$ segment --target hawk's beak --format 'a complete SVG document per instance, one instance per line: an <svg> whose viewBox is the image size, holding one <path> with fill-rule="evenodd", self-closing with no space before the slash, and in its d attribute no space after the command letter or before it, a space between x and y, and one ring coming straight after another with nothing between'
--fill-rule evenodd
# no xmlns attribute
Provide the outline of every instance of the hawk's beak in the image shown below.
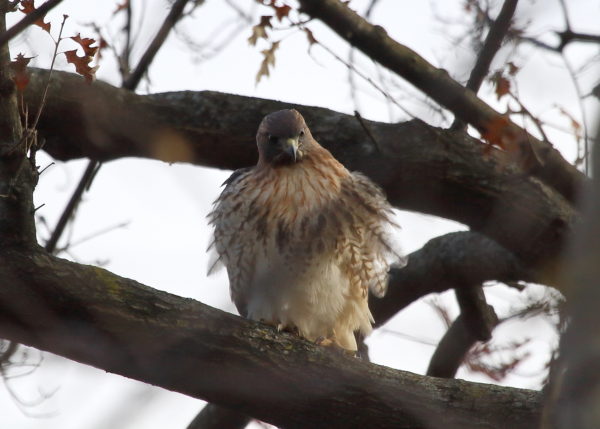
<svg viewBox="0 0 600 429"><path fill-rule="evenodd" d="M297 161L298 142L298 138L285 138L287 139L282 139L281 143L282 147L282 151L287 155L295 162Z"/></svg>

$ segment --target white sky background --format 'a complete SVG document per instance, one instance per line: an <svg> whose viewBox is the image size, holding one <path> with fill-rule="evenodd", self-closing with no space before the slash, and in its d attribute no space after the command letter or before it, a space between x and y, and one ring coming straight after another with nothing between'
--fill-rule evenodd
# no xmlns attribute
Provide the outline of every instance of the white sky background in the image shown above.
<svg viewBox="0 0 600 429"><path fill-rule="evenodd" d="M72 247L70 257L85 263L104 262L107 269L156 288L192 298L232 312L225 273L207 278L205 249L210 237L205 217L229 172L135 159L125 159L105 164L79 209L77 218L70 232L74 242L109 227L128 221L128 225ZM0 386L0 427L29 429L46 428L184 428L201 408L201 401L120 377L44 352L42 365L33 374L10 380L9 387L24 401L36 400L41 393L56 392L36 407L25 407L29 417L18 408L4 386ZM277 63L270 77L255 85L255 75L262 59L260 51L268 45L249 46L246 40L251 31L248 24L222 52L208 61L196 61L180 37L170 37L158 54L150 71L150 82L142 82L139 92L211 90L320 106L352 114L355 107L350 95L346 68L317 46L312 48L312 58L306 54L308 46L303 32L287 36L276 55ZM385 27L390 35L463 82L467 79L474 58L473 49L465 39L460 46L455 39L467 31L470 20L459 0L430 1L380 0L370 20ZM420 302L410 306L369 339L373 362L424 374L434 347L397 334L406 334L435 345L446 329L428 305ZM560 57L526 48L511 59L521 70L518 76L520 98L532 112L569 130L569 122L555 107L558 103L581 122L581 114L573 86ZM501 325L494 333L494 341L499 343L533 338L528 349L534 354L502 383L539 389L551 344L557 340L548 321L535 319ZM54 226L85 166L84 160L52 165L41 177L35 195L36 205L46 204L37 212ZM84 24L93 21L100 25L109 22L117 1L66 0L48 16L56 33L63 13L70 15L63 35L95 36ZM200 43L233 29L236 12L223 1L209 0L180 25L179 31ZM556 41L550 30L564 28L558 0L520 1L520 25L532 21L527 33L551 43ZM428 239L465 226L429 216L401 212L403 231L400 239L407 253L420 248ZM133 55L133 65L142 53L169 8L165 0L132 1L138 35ZM370 85L357 77L361 115L371 120L394 121L407 119L401 111L390 107ZM19 51L34 57L35 66L48 67L53 45L46 34L34 27L10 45L13 58ZM501 317L523 304L524 297L545 295L547 289L530 285L523 294L502 285L486 288L486 295ZM422 119L437 125L448 125L424 102L421 94L398 79L401 86L391 92L402 105ZM600 7L597 2L581 0L570 2L570 17L576 31L598 34ZM316 21L309 25L317 39L347 59L348 45ZM548 134L571 161L575 156L575 142L570 134L549 129ZM110 52L106 51L97 77L119 86L119 76ZM598 49L581 44L567 48L566 55L577 68ZM271 13L249 0L231 0L258 22L259 15ZM582 72L580 82L586 93L597 83L598 65ZM371 77L377 76L371 62L357 53L357 66ZM502 110L506 103L498 104L489 84L479 94ZM439 298L457 316L457 308L452 292ZM488 382L486 377L460 369L459 378ZM512 51L509 46L501 51L495 62L500 65ZM363 12L368 1L353 0L352 8ZM122 21L115 19L108 28L115 36ZM591 96L584 103L589 112L598 108ZM73 71L60 55L56 68ZM38 155L42 168L52 161L45 154ZM39 225L39 238L48 238L48 230ZM69 41L60 47L62 51L75 48ZM289 33L275 31L273 41ZM22 14L12 14L10 23L20 19ZM30 349L31 362L40 353Z"/></svg>

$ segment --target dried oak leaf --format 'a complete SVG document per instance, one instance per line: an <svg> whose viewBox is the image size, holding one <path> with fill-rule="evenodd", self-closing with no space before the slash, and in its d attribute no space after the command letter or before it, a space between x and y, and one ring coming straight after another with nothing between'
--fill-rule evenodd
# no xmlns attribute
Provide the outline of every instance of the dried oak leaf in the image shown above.
<svg viewBox="0 0 600 429"><path fill-rule="evenodd" d="M66 51L64 53L66 57L68 63L71 63L75 65L76 72L84 77L89 84L95 80L95 73L99 66L90 67L90 62L94 58L86 55L81 56L77 55L77 51L75 48L74 50Z"/></svg>
<svg viewBox="0 0 600 429"><path fill-rule="evenodd" d="M291 11L291 7L287 5L277 6L273 5L272 7L274 8L277 19L281 22L283 18L288 16L290 11Z"/></svg>
<svg viewBox="0 0 600 429"><path fill-rule="evenodd" d="M10 67L13 73L12 78L13 81L19 92L20 91L24 91L30 80L30 74L27 68L28 64L33 57L25 57L23 54L19 53L15 59L15 60L10 63Z"/></svg>
<svg viewBox="0 0 600 429"><path fill-rule="evenodd" d="M69 37L81 46L83 50L85 55L93 58L97 52L100 46L91 47L92 44L96 43L96 40L89 38L81 38L80 33L75 36Z"/></svg>
<svg viewBox="0 0 600 429"><path fill-rule="evenodd" d="M494 83L495 87L495 91L498 101L504 96L510 93L510 81L502 75L502 72L498 71L491 76L490 80Z"/></svg>
<svg viewBox="0 0 600 429"><path fill-rule="evenodd" d="M260 38L268 39L268 36L266 32L266 27L272 27L270 20L272 19L272 16L261 16L259 24L253 26L252 31L252 35L248 38L248 42L252 45L256 45L257 40Z"/></svg>
<svg viewBox="0 0 600 429"><path fill-rule="evenodd" d="M276 41L278 42L273 42L271 48L261 51L264 57L256 77L256 83L257 85L263 76L269 77L270 73L270 67L273 67L275 64L275 53L279 46L280 41Z"/></svg>
<svg viewBox="0 0 600 429"><path fill-rule="evenodd" d="M27 14L34 12L36 9L34 5L34 0L21 0L21 7L19 10L24 13ZM40 18L33 23L40 27L44 30L50 33L51 26L51 22L44 22L45 15Z"/></svg>
<svg viewBox="0 0 600 429"><path fill-rule="evenodd" d="M265 0L267 1L263 1L263 4L270 7L274 9L276 16L280 22L284 19L283 18L288 16L292 8L284 3L283 5L279 6L276 4L278 0Z"/></svg>

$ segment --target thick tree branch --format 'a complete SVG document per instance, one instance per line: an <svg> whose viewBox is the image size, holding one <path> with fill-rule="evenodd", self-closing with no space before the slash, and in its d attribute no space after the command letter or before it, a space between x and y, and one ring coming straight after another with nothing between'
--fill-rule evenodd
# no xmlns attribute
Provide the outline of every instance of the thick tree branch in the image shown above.
<svg viewBox="0 0 600 429"><path fill-rule="evenodd" d="M349 43L374 60L393 71L417 87L434 100L454 113L459 119L472 125L483 134L493 134L495 139L502 140L509 151L524 170L537 176L545 183L557 190L569 200L574 201L577 193L584 181L584 176L572 165L565 161L561 154L549 144L538 140L492 108L449 76L447 72L433 66L415 52L390 38L382 27L370 24L339 0L300 0L301 9L314 18L320 19Z"/></svg>
<svg viewBox="0 0 600 429"><path fill-rule="evenodd" d="M0 254L0 278L4 279L0 293L0 337L26 344L116 373L228 407L285 428L388 428L528 428L535 427L539 417L540 393L491 385L424 377L371 364L309 343L290 334L278 334L274 329L230 315L197 302L157 291L99 268L75 264L52 256L42 251L25 253L4 249Z"/></svg>
<svg viewBox="0 0 600 429"><path fill-rule="evenodd" d="M443 292L450 289L461 290L468 290L487 281L493 280L506 282L519 281L538 281L544 275L526 270L515 256L494 241L478 233L465 231L452 233L432 239L421 249L410 254L407 266L401 269L391 269L388 292L384 298L370 297L370 306L377 326L384 324L402 309L427 294Z"/></svg>
<svg viewBox="0 0 600 429"><path fill-rule="evenodd" d="M241 429L245 428L251 419L249 416L237 412L232 409L209 403L199 413L188 426L187 429Z"/></svg>
<svg viewBox="0 0 600 429"><path fill-rule="evenodd" d="M235 169L256 163L255 131L264 114L283 108L296 107L304 115L316 138L350 169L362 171L383 187L392 203L398 207L453 219L466 224L492 238L519 257L529 267L543 268L547 276L543 281L550 284L564 242L576 218L576 213L565 199L537 179L519 174L502 151L494 150L461 132L457 133L436 129L418 121L395 124L387 124L363 120L378 143L377 149L355 117L324 109L212 92L183 92L141 96L98 82L87 86L77 77L67 73L57 73L50 87L45 113L38 126L46 141L45 150L58 159L70 159L85 156L101 160L130 156L141 156L173 162L182 161L212 167ZM26 101L34 111L44 71L36 71L32 77Z"/></svg>

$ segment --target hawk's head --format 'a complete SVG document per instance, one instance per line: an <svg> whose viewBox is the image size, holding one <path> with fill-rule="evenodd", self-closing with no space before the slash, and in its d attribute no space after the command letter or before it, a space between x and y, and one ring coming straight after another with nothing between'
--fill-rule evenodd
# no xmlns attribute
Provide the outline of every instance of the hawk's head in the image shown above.
<svg viewBox="0 0 600 429"><path fill-rule="evenodd" d="M257 133L257 142L259 153L259 163L265 163L275 166L290 165L300 161L311 145L315 143L303 118L298 111L293 109L277 111L268 115L262 120Z"/></svg>

